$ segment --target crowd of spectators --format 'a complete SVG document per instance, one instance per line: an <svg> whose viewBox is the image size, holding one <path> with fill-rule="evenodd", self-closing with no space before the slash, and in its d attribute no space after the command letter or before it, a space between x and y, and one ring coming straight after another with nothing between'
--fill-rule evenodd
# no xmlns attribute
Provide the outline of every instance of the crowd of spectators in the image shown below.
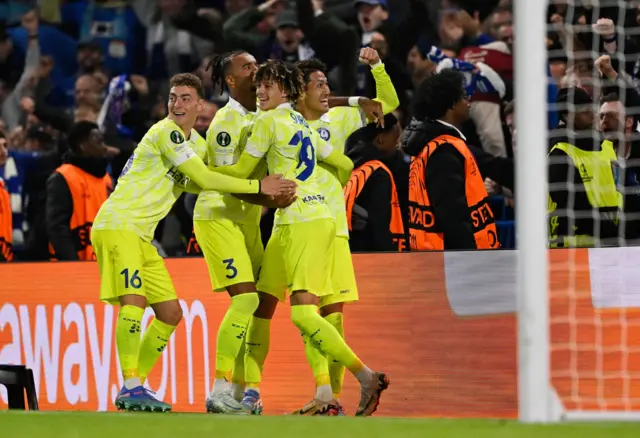
<svg viewBox="0 0 640 438"><path fill-rule="evenodd" d="M0 3L0 75L1 131L0 145L6 144L8 155L0 148L0 176L11 200L14 258L24 260L49 260L49 243L60 246L60 209L47 196L56 190L51 174L74 154L84 160L92 142L90 121L98 124L108 151L107 171L116 185L118 175L147 129L165 116L168 79L178 72L194 72L203 79L208 100L195 128L204 135L217 110L227 102L226 90L215 89L205 69L214 54L237 49L248 50L260 62L272 59L291 61L319 58L327 65L333 95L375 97L375 84L369 71L357 61L360 47L376 48L396 89L401 106L393 113L401 128L395 137L400 145L402 131L413 122L412 101L419 84L433 72L452 68L464 73L471 95L470 119L462 130L469 143L496 157L514 158L513 2L531 0L355 0L56 0L10 1ZM627 102L640 73L640 33L634 33L640 22L640 3L633 1L585 0L572 2L551 0L548 13L549 85L547 91L549 106L549 129L556 129L568 120L567 110L555 106L559 89L581 87L597 103L605 88L596 85L600 76L627 83L619 98ZM192 229L188 203L177 202L173 212L157 229L155 243L164 255L184 255ZM513 187L504 187L486 177L503 247L514 247ZM110 117L105 104L124 77L126 97L121 117ZM610 110L602 118L612 117Z"/></svg>

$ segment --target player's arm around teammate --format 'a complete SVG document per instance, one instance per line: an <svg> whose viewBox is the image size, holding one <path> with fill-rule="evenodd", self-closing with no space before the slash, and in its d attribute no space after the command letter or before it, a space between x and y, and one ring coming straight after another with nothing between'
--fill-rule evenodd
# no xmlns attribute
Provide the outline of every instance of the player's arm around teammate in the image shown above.
<svg viewBox="0 0 640 438"><path fill-rule="evenodd" d="M101 278L100 299L108 303L120 306L116 327L116 341L124 385L114 402L119 409L162 411L170 410L171 406L156 399L154 395L143 387L144 382L167 345L169 339L182 317L182 311L172 282L165 265L157 250L151 243L158 221L165 217L184 190L189 179L196 181L201 187L243 193L284 194L295 190L295 183L274 177L264 181L250 181L221 176L206 169L201 159L207 154L205 142L193 129L198 113L202 109L204 93L200 79L190 73L172 77L168 108L169 116L152 127L142 140L124 169L115 190L102 206L94 221L91 239L98 261ZM147 306L152 307L156 317L140 339L142 317Z"/></svg>
<svg viewBox="0 0 640 438"><path fill-rule="evenodd" d="M244 342L248 324L259 303L255 280L262 261L263 248L259 225L261 214L260 206L247 203L243 199L265 202L272 197L261 195L243 195L204 191L199 195L194 211L194 230L208 266L212 287L215 292L227 292L232 300L218 329L216 348L215 373L212 390L206 401L207 412L231 414L261 414L261 404L251 404L251 409L245 409L241 403L245 386L244 365L245 349ZM233 165L244 148L252 126L256 111L256 95L253 77L258 67L254 57L245 51L233 51L214 57L208 67L212 82L222 90L226 88L230 95L229 102L218 111L207 132L207 153L210 169L223 168ZM251 172L254 177L264 176L267 167L256 164L259 169L240 176L247 178ZM296 195L292 193L283 197L291 198Z"/></svg>
<svg viewBox="0 0 640 438"><path fill-rule="evenodd" d="M369 120L382 123L384 119L383 114L394 110L398 104L397 95L376 51L366 48L361 50L360 59L371 65L379 96L374 101L362 97L342 98L331 98L324 63L314 59L297 62L302 72L306 88L305 96L297 103L297 108L322 139L329 141L335 149L343 151L348 137L355 131L364 125L365 114ZM330 275L333 293L319 299L320 314L344 337L344 304L358 301L358 292L349 245L349 236L344 198L342 188L345 180L349 175L340 175L333 167L321 162L317 170L320 187L327 200L330 211L336 222L336 236L332 270ZM314 415L322 405L320 401L329 389L325 382L326 371L328 366L331 389L335 399L339 400L342 391L345 369L338 361L323 355L308 342L305 342L305 353L313 371L316 382L316 394L313 400L294 413L298 415ZM384 110L379 100L385 101Z"/></svg>
<svg viewBox="0 0 640 438"><path fill-rule="evenodd" d="M335 238L335 223L316 180L317 160L328 160L340 167L352 167L349 160L343 162L340 158L342 154L334 151L325 143L313 144L316 138L301 114L292 109L291 103L298 102L304 93L304 84L300 70L280 62L269 62L260 67L256 75L260 108L266 112L255 123L252 135L245 152L255 158L266 157L270 172L293 176L298 182L298 199L288 208L278 210L273 234L267 246L260 276L257 285L258 289L283 302L289 289L292 320L308 343L346 366L361 381L362 395L357 415L370 415L377 406L380 394L389 385L385 374L373 372L360 361L334 327L318 314L318 298L333 293L327 284ZM327 370L325 374L325 389L320 396L320 406L315 412L319 415L339 415L339 404L333 399ZM268 331L268 323L259 330L252 330L254 320L268 321L272 315L260 314L262 302L250 326L246 345L252 344L254 337Z"/></svg>

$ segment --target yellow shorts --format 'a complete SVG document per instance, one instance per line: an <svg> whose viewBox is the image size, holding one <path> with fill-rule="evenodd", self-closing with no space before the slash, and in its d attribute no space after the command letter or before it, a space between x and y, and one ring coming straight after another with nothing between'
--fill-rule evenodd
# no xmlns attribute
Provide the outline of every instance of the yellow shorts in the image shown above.
<svg viewBox="0 0 640 438"><path fill-rule="evenodd" d="M227 219L194 221L194 226L196 237L207 263L213 290L217 292L226 291L226 287L241 283L254 282L261 265L264 250L259 225L250 225L238 224Z"/></svg>
<svg viewBox="0 0 640 438"><path fill-rule="evenodd" d="M335 222L331 219L319 219L313 221L276 226L265 250L264 258L257 285L258 290L272 295L282 301L286 299L286 291L307 291L319 297L332 294L333 290L329 281L332 266L335 237Z"/></svg>
<svg viewBox="0 0 640 438"><path fill-rule="evenodd" d="M358 291L348 238L344 237L336 237L333 261L333 267L331 275L331 282L333 293L330 295L322 297L319 302L319 307L323 307L331 304L340 303L348 303L358 301Z"/></svg>
<svg viewBox="0 0 640 438"><path fill-rule="evenodd" d="M164 263L155 246L139 237L136 233L128 231L106 230L92 230L91 239L92 245L97 258L101 277L100 300L115 305L119 304L119 297L126 295L140 295L146 297L148 305L177 299L175 288Z"/></svg>

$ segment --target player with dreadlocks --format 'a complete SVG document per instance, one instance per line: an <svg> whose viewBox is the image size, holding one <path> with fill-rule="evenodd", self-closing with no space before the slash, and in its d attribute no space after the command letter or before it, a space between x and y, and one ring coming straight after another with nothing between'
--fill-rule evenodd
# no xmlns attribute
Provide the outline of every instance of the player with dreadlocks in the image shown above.
<svg viewBox="0 0 640 438"><path fill-rule="evenodd" d="M332 294L332 287L328 282L333 264L335 236L335 222L318 184L317 162L321 161L334 168L338 178L344 185L350 176L354 164L339 150L331 148L292 106L303 98L306 88L301 72L296 66L277 61L269 61L257 70L255 80L261 113L254 123L251 136L237 164L216 169L226 174L244 178L252 174L265 157L269 173L280 174L297 182L297 198L289 207L277 209L273 234L267 245L257 286L260 291L274 299L285 301L287 290L290 294L291 316L306 342L342 364L354 374L361 384L361 397L357 415L370 415L377 407L381 393L388 385L388 380L384 373L377 373L366 367L350 348L335 327L318 314L319 297ZM246 364L247 388L242 403L248 411L255 412L261 409L259 389L261 370L267 351L263 346L269 342L269 323L254 315L247 334L247 357ZM329 391L330 398L321 401L321 405L316 411L316 415L340 415L342 409Z"/></svg>
<svg viewBox="0 0 640 438"><path fill-rule="evenodd" d="M217 292L227 292L232 301L219 327L216 345L216 366L212 392L206 402L206 411L216 413L243 414L247 413L240 403L244 389L244 340L248 324L259 303L255 280L264 252L260 231L261 206L255 204L280 201L282 206L292 203L294 195L272 201L264 197L247 198L237 195L212 191L203 191L198 197L194 211L194 228L196 237L207 263L213 290ZM235 164L246 144L256 113L256 89L253 83L254 75L258 68L255 58L247 52L235 51L214 57L209 66L212 82L222 91L228 88L230 96L228 103L217 112L207 132L207 156L210 169ZM253 175L266 175L266 164L256 165Z"/></svg>

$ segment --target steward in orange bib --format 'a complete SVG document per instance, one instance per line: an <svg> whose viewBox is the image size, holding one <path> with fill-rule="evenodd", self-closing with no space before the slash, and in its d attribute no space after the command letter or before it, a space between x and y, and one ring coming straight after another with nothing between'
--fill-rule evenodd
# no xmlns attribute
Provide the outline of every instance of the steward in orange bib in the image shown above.
<svg viewBox="0 0 640 438"><path fill-rule="evenodd" d="M13 261L12 240L13 231L12 226L12 212L9 193L5 188L4 180L0 176L0 262ZM0 131L0 167L6 163L8 156L7 141L4 135Z"/></svg>
<svg viewBox="0 0 640 438"><path fill-rule="evenodd" d="M419 86L414 103L416 116L424 121L406 140L403 146L405 152L414 157L411 166L409 181L409 229L411 250L454 250L495 249L500 247L493 213L488 203L488 196L484 184L484 176L488 176L507 187L513 187L513 171L511 166L510 181L481 173L476 160L466 143L466 139L456 126L460 126L468 118L469 104L462 75L457 71L445 70L428 78Z"/></svg>
<svg viewBox="0 0 640 438"><path fill-rule="evenodd" d="M46 224L50 247L51 257L58 260L94 260L95 256L90 240L90 234L93 221L101 206L105 202L112 187L112 181L106 171L108 163L106 156L107 151L99 128L95 123L83 121L73 125L68 135L69 151L65 156L64 163L51 176L47 182Z"/></svg>
<svg viewBox="0 0 640 438"><path fill-rule="evenodd" d="M408 195L409 157L404 155L397 147L400 136L400 127L393 113L384 116L384 125L379 127L375 123L371 123L352 134L347 141L346 148L348 157L352 159L355 168L344 190L347 218L350 235L350 247L352 252L361 251L408 251L406 219L408 210Z"/></svg>

